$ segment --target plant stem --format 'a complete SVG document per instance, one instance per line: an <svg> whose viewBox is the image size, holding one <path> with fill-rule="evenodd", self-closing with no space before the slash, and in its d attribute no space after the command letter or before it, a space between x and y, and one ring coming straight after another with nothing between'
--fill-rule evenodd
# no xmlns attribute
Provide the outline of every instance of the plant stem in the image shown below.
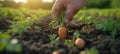
<svg viewBox="0 0 120 54"><path fill-rule="evenodd" d="M59 17L60 26L63 27L64 27L64 19L63 18L65 14L66 13L62 12Z"/></svg>

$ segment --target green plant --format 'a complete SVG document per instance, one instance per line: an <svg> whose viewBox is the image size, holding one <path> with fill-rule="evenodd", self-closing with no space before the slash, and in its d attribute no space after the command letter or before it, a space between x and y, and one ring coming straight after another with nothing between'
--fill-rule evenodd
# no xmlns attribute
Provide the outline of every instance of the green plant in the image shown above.
<svg viewBox="0 0 120 54"><path fill-rule="evenodd" d="M19 44L17 39L12 39L10 42L10 35L9 34L5 32L5 33L0 32L0 52L2 52L4 50L11 52L19 52L19 54L22 50L22 45L20 43Z"/></svg>
<svg viewBox="0 0 120 54"><path fill-rule="evenodd" d="M66 32L71 33L74 31L72 30L67 29L69 30Z"/></svg>
<svg viewBox="0 0 120 54"><path fill-rule="evenodd" d="M86 53L87 54L99 54L98 50L94 47L93 47L89 49L87 48L85 49Z"/></svg>
<svg viewBox="0 0 120 54"><path fill-rule="evenodd" d="M81 16L80 19L81 20L82 20L86 23L88 24L92 22L93 20L94 19L90 16L86 17L85 16Z"/></svg>
<svg viewBox="0 0 120 54"><path fill-rule="evenodd" d="M66 39L64 42L65 44L69 46L73 45L73 41L70 39Z"/></svg>
<svg viewBox="0 0 120 54"><path fill-rule="evenodd" d="M65 12L62 12L59 17L58 20L60 22L60 26L63 27L65 26L64 22L64 18L63 18L65 14Z"/></svg>
<svg viewBox="0 0 120 54"><path fill-rule="evenodd" d="M120 27L120 20L113 20L112 18L108 18L108 19L100 21L99 20L96 24L95 22L95 25L97 29L102 29L104 31L110 32L111 35L113 39L114 39L117 33L117 31Z"/></svg>
<svg viewBox="0 0 120 54"><path fill-rule="evenodd" d="M56 26L55 21L52 20L49 24L50 27L55 28L56 28Z"/></svg>
<svg viewBox="0 0 120 54"><path fill-rule="evenodd" d="M36 31L40 31L41 29L42 28L38 26L34 26L34 28Z"/></svg>
<svg viewBox="0 0 120 54"><path fill-rule="evenodd" d="M12 52L16 52L20 53L22 50L22 46L19 42L18 44L18 39L12 39L6 47L6 50Z"/></svg>
<svg viewBox="0 0 120 54"><path fill-rule="evenodd" d="M79 38L81 34L79 31L75 31L73 35L74 36L76 37L74 38Z"/></svg>
<svg viewBox="0 0 120 54"><path fill-rule="evenodd" d="M66 26L64 22L64 18L63 18L65 14L63 11L60 15L58 21L59 19L60 25L60 26L58 30L58 34L60 38L60 40L64 41L66 39L67 35L67 30Z"/></svg>
<svg viewBox="0 0 120 54"><path fill-rule="evenodd" d="M89 17L93 19L101 19L102 16L104 18L109 17L113 17L120 18L120 12L119 8L115 8L117 9L95 9L81 10L82 11L78 12L78 15L77 13L75 17L79 19L77 20L80 20L80 18L86 18L86 20L88 16Z"/></svg>
<svg viewBox="0 0 120 54"><path fill-rule="evenodd" d="M23 18L22 18L18 21L8 21L13 25L9 26L12 28L8 31L10 31L10 33L15 34L19 34L19 36L22 36L23 32L26 32L29 27L30 29L30 24L31 26L30 21L27 20ZM19 16L19 18L20 18L20 17Z"/></svg>
<svg viewBox="0 0 120 54"><path fill-rule="evenodd" d="M77 20L82 22L83 23L87 24L87 25L96 21L94 17L94 15L88 15L87 17L85 13L78 13L76 16ZM91 12L91 14L92 14L92 13Z"/></svg>
<svg viewBox="0 0 120 54"><path fill-rule="evenodd" d="M33 14L33 16L31 16L36 18L26 18L18 17L14 18L14 21L8 21L13 25L9 26L12 28L7 32L14 34L19 34L19 36L22 36L23 32L27 32L30 27L31 29L31 27L34 23L38 21L38 17L37 19Z"/></svg>
<svg viewBox="0 0 120 54"><path fill-rule="evenodd" d="M50 42L52 45L52 46L56 44L59 40L59 39L55 37L58 35L53 34L51 35L49 35L50 41Z"/></svg>
<svg viewBox="0 0 120 54"><path fill-rule="evenodd" d="M0 8L0 19L4 18L9 17L8 19L9 19L15 15L14 12L15 11L11 8L12 9L8 8Z"/></svg>
<svg viewBox="0 0 120 54"><path fill-rule="evenodd" d="M10 36L8 35L10 34L0 32L0 52L4 50L7 45L9 41Z"/></svg>

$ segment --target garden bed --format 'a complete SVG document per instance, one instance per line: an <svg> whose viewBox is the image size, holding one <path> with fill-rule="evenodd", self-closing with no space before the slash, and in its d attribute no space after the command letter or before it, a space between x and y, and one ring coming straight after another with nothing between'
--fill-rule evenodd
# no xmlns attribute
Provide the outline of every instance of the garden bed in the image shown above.
<svg viewBox="0 0 120 54"><path fill-rule="evenodd" d="M42 22L41 20L40 22L36 24L36 26L40 26L41 28L41 30L35 31L34 29L30 30L27 32L26 32L22 38L21 44L22 43L24 45L23 50L24 48L23 54L34 54L32 53L37 54L52 54L53 51L62 49L63 50L61 54L79 54L81 50L82 51L83 51L87 48L90 49L88 48L96 47L96 48L99 52L101 54L119 54L120 52L119 53L120 47L120 39L119 41L120 37L119 38L120 34L120 31L118 31L115 39L111 38L111 34L110 36L109 32L106 32L101 30L95 29L95 28L94 24L85 24L76 20L74 20L70 23L69 24L67 28L68 31L71 31L67 33L67 38L65 39L69 39L73 41L74 41L74 37L73 34L76 30L81 32L81 36L79 36L85 40L85 47L80 49L75 46L73 42L70 46L69 43L67 46L65 43L61 42L56 42L56 44L54 45L51 44L50 41L49 35L51 34L55 34L57 35L56 39L57 38L59 37L57 33L58 29L59 28L52 28L49 26L49 22L51 21L45 19L47 18L44 18ZM48 16L47 19L49 18Z"/></svg>

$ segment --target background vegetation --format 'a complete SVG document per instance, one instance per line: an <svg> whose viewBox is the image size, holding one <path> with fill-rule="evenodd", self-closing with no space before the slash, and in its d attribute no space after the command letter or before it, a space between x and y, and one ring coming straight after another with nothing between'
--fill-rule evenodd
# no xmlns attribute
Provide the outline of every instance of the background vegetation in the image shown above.
<svg viewBox="0 0 120 54"><path fill-rule="evenodd" d="M51 2L42 2L42 0L28 0L28 2L26 3L20 3L22 2L17 3L12 0L0 0L0 7L15 7L13 8L26 7L32 9L42 8L43 9L51 9L52 6L54 2L55 1ZM118 0L89 0L88 4L84 7L87 8L101 8L99 9L108 8L120 8L120 3L119 5L120 1Z"/></svg>

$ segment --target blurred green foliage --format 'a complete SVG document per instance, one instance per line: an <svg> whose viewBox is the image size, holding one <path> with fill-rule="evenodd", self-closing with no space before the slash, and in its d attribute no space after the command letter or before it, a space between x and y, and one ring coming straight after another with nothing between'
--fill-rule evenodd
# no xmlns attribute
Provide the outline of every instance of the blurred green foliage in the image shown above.
<svg viewBox="0 0 120 54"><path fill-rule="evenodd" d="M120 8L120 3L119 5L120 1L120 0L111 0L111 7L114 8Z"/></svg>
<svg viewBox="0 0 120 54"><path fill-rule="evenodd" d="M65 39L64 44L66 44L68 46L73 46L74 44L73 45L74 41L70 39Z"/></svg>
<svg viewBox="0 0 120 54"><path fill-rule="evenodd" d="M18 52L18 53L22 52L22 45L19 43L15 41L19 41L17 39L14 41L12 41L13 39L10 40L10 35L6 32L2 33L1 31L0 34L0 52L4 51L9 52Z"/></svg>
<svg viewBox="0 0 120 54"><path fill-rule="evenodd" d="M111 1L113 0L89 0L86 6L88 8L110 8L111 6Z"/></svg>
<svg viewBox="0 0 120 54"><path fill-rule="evenodd" d="M7 51L12 52L18 52L18 53L22 52L22 46L20 43L19 44L17 39L12 39L8 45L7 43L6 49Z"/></svg>
<svg viewBox="0 0 120 54"><path fill-rule="evenodd" d="M9 52L21 52L22 50L22 45L20 44L18 39L13 39L9 38L14 35L11 34L19 34L19 36L22 36L23 32L26 32L30 27L31 29L31 27L33 24L38 22L41 18L42 17L46 16L46 15L50 14L50 11L46 10L39 9L35 10L33 10L22 8L17 9L9 8L0 8L0 22L5 22L1 20L3 20L4 19L7 23L8 21L9 26L6 27L10 27L8 29L4 29L0 28L0 54L2 51ZM39 30L42 29L36 26L34 28L37 30ZM4 26L5 25L0 25L0 27ZM6 22L5 26L7 24Z"/></svg>
<svg viewBox="0 0 120 54"><path fill-rule="evenodd" d="M91 47L90 49L88 48L85 49L86 53L87 54L99 54L98 49L97 51L96 47Z"/></svg>
<svg viewBox="0 0 120 54"><path fill-rule="evenodd" d="M4 50L8 43L10 37L9 36L7 33L2 33L1 31L0 36L0 52Z"/></svg>
<svg viewBox="0 0 120 54"><path fill-rule="evenodd" d="M51 45L53 46L60 41L58 40L60 39L56 38L58 36L55 34L50 34L49 36Z"/></svg>
<svg viewBox="0 0 120 54"><path fill-rule="evenodd" d="M12 8L0 8L0 19L3 18L7 18L5 17L9 18L13 18L17 16L20 17L24 18L31 17L34 15L35 16L38 18L45 16L51 13L50 12L49 10L45 10L41 9L32 10L25 8L14 9Z"/></svg>
<svg viewBox="0 0 120 54"><path fill-rule="evenodd" d="M77 13L75 17L79 18L82 17L96 18L102 18L103 17L104 18L110 16L108 17L113 17L120 18L120 8L115 8L117 9L94 9L82 10Z"/></svg>
<svg viewBox="0 0 120 54"><path fill-rule="evenodd" d="M28 2L26 3L16 3L12 0L6 0L4 1L0 1L0 7L9 7L18 8L22 6L22 7L26 7L32 9L36 9L40 8L45 9L51 9L53 4L55 0L54 1L50 3L44 2L41 1L43 0L28 0ZM119 5L120 1L118 0L88 0L88 2L85 7L86 8L98 8L102 9L105 8L120 8L120 3Z"/></svg>
<svg viewBox="0 0 120 54"><path fill-rule="evenodd" d="M0 0L0 7L10 7L17 8L21 6L21 4L20 3L16 3L12 0Z"/></svg>
<svg viewBox="0 0 120 54"><path fill-rule="evenodd" d="M32 9L39 9L37 8L46 9L51 9L53 3L51 2L52 3L42 2L42 0L28 0L27 3L23 3L21 2L17 3L13 0L0 0L0 7L10 7L15 8L24 7Z"/></svg>
<svg viewBox="0 0 120 54"><path fill-rule="evenodd" d="M118 31L120 27L120 20L114 20L113 18L109 18L105 20L97 21L95 24L97 29L102 29L104 31L110 32L111 35L113 39L114 39L117 33L117 29Z"/></svg>
<svg viewBox="0 0 120 54"><path fill-rule="evenodd" d="M86 8L101 8L99 9L108 8L120 8L120 3L119 5L120 1L118 0L89 0L86 6Z"/></svg>
<svg viewBox="0 0 120 54"><path fill-rule="evenodd" d="M75 17L77 19L79 20L77 21L81 21L86 24L93 23L95 25L96 29L99 29L104 31L110 34L110 36L114 39L117 35L118 30L119 32L120 26L120 9L90 9L88 10L83 10L79 12L78 13Z"/></svg>

